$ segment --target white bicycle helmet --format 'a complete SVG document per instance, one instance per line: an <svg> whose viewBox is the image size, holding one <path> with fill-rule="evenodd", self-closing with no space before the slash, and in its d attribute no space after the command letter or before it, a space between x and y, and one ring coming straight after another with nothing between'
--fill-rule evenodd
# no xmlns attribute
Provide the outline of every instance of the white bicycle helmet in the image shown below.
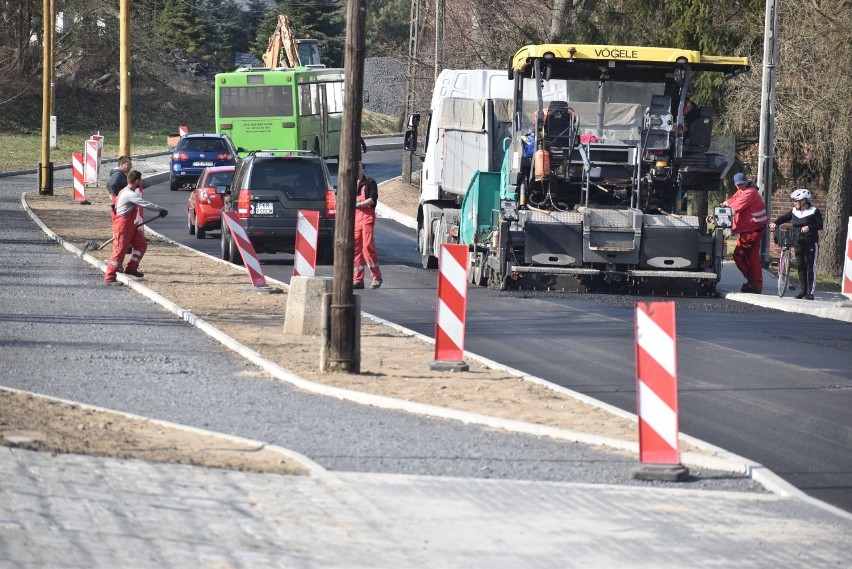
<svg viewBox="0 0 852 569"><path fill-rule="evenodd" d="M811 192L805 188L795 189L791 194L791 199L795 201L804 200L810 200L812 196Z"/></svg>

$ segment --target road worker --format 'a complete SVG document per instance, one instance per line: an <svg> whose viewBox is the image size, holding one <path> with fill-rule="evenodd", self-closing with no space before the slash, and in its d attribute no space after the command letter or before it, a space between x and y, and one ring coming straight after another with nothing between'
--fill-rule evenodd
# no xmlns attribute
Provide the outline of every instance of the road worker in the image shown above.
<svg viewBox="0 0 852 569"><path fill-rule="evenodd" d="M131 258L124 270L125 274L140 278L144 276L138 269L139 264L147 248L147 243L142 228L137 225L136 221L138 212L143 208L159 212L159 216L164 218L167 214L167 210L156 204L144 200L141 195L142 179L141 172L133 170L127 175L128 185L118 193L115 205L115 215L113 223L113 233L114 237L112 253L108 263L104 279L105 283L110 284L117 282L116 275L123 262L129 246L131 250Z"/></svg>
<svg viewBox="0 0 852 569"><path fill-rule="evenodd" d="M363 164L358 162L358 178L356 190L353 289L363 289L366 269L369 268L372 278L371 288L376 289L382 285L382 274L380 269L374 241L374 231L376 216L376 207L378 199L378 190L376 181L364 174Z"/></svg>

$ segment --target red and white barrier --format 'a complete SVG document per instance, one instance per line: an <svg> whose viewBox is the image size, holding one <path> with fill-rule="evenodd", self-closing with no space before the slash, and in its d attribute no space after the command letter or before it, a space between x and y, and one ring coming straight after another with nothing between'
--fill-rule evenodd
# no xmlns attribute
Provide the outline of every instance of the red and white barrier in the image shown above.
<svg viewBox="0 0 852 569"><path fill-rule="evenodd" d="M453 244L442 244L439 259L439 268L436 309L435 350L435 360L429 365L432 370L466 371L470 368L463 360L465 331L467 282L467 276L469 257L469 249L467 245Z"/></svg>
<svg viewBox="0 0 852 569"><path fill-rule="evenodd" d="M679 433L678 420L675 312L675 302L637 303L635 313L636 373L637 381L637 402L639 421L640 462L676 465L680 463L678 444Z"/></svg>
<svg viewBox="0 0 852 569"><path fill-rule="evenodd" d="M188 127L186 126L180 126L178 128L180 138L181 137L185 137L188 133Z"/></svg>
<svg viewBox="0 0 852 569"><path fill-rule="evenodd" d="M223 214L231 234L231 236L238 248L250 279L254 287L267 287L267 283L262 271L257 255L253 247L245 230L239 221L236 212L225 212Z"/></svg>
<svg viewBox="0 0 852 569"><path fill-rule="evenodd" d="M852 299L852 217L850 217L848 221L847 237L846 241L845 256L842 287L842 293L848 298Z"/></svg>
<svg viewBox="0 0 852 569"><path fill-rule="evenodd" d="M73 192L73 199L76 201L86 201L85 194L85 187L83 171L82 153L72 153Z"/></svg>
<svg viewBox="0 0 852 569"><path fill-rule="evenodd" d="M312 277L316 275L316 267L318 240L319 211L299 210L298 213L296 242L295 247L293 276Z"/></svg>
<svg viewBox="0 0 852 569"><path fill-rule="evenodd" d="M97 140L90 140L85 141L84 145L85 153L84 184L89 184L96 185L98 181L99 166L100 158L100 151Z"/></svg>
<svg viewBox="0 0 852 569"><path fill-rule="evenodd" d="M102 135L96 134L97 135L92 135L91 134L90 139L96 141L98 144L98 153L99 159L102 155L102 152L104 144L104 138Z"/></svg>

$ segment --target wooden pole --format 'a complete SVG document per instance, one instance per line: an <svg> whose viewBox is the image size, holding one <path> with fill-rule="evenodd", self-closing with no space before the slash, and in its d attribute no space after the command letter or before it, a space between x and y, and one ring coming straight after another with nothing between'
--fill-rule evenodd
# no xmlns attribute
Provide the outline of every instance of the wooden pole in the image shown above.
<svg viewBox="0 0 852 569"><path fill-rule="evenodd" d="M54 29L54 25L51 19L51 0L43 0L43 87L41 161L39 165L39 195L53 195L53 166L50 160L50 124L52 92L51 86L52 76L52 45Z"/></svg>
<svg viewBox="0 0 852 569"><path fill-rule="evenodd" d="M335 236L335 251L334 274L330 312L330 346L327 370L360 373L360 356L356 350L356 334L361 333L356 328L356 308L352 291L353 274L355 195L360 154L361 115L363 102L363 80L366 22L366 0L348 0L344 71L344 101L339 158L339 179Z"/></svg>

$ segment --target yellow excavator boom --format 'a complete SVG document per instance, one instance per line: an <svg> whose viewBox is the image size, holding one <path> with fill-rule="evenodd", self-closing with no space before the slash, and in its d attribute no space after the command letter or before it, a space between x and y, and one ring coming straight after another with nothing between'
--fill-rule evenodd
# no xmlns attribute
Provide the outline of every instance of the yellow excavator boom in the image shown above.
<svg viewBox="0 0 852 569"><path fill-rule="evenodd" d="M285 15L279 15L276 28L269 40L268 46L266 51L262 56L265 66L272 69L281 67L281 52L283 47L287 60L287 65L292 68L299 65L298 51L295 37L289 17Z"/></svg>

